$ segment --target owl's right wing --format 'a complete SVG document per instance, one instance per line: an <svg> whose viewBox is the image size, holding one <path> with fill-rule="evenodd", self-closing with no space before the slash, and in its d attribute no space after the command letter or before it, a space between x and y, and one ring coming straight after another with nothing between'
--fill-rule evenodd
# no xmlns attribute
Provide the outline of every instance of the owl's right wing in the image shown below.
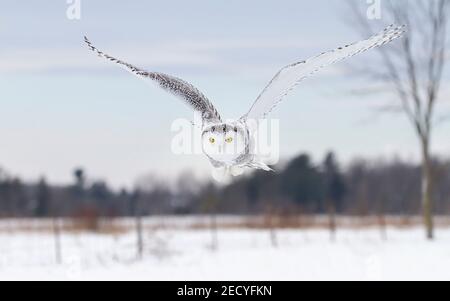
<svg viewBox="0 0 450 301"><path fill-rule="evenodd" d="M306 60L291 64L281 69L273 78L254 102L248 113L240 118L244 120L249 119L264 119L278 103L294 88L302 81L325 67L354 56L371 49L385 44L397 38L401 37L405 30L405 26L400 26L396 27L391 25L379 33L365 40L344 46L331 51L325 52L319 55Z"/></svg>
<svg viewBox="0 0 450 301"><path fill-rule="evenodd" d="M184 100L184 102L196 111L202 114L202 120L209 122L221 122L221 118L218 112L211 102L196 88L189 83L181 79L161 73L155 72L149 72L141 69L130 64L115 58L99 50L89 41L87 37L83 37L90 50L94 52L100 57L104 58L119 65L138 77L145 79L149 79L158 84L163 89Z"/></svg>

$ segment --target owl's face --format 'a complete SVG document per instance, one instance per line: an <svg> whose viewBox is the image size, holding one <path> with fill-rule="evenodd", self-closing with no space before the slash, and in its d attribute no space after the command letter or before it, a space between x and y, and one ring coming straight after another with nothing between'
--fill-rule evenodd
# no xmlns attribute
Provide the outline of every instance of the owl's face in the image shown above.
<svg viewBox="0 0 450 301"><path fill-rule="evenodd" d="M248 132L242 124L237 122L228 123L209 125L203 130L202 137L202 147L205 154L214 160L225 163L231 163L246 151L246 146L248 143Z"/></svg>

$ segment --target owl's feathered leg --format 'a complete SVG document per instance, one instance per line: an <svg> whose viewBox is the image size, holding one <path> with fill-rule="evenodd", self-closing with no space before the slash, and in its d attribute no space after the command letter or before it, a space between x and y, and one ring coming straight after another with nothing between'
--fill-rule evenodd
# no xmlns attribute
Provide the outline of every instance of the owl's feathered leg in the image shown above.
<svg viewBox="0 0 450 301"><path fill-rule="evenodd" d="M237 166L232 166L230 167L224 167L214 168L212 171L212 176L217 182L224 183L229 183L231 180L233 175L235 177L242 175L244 172L245 167Z"/></svg>
<svg viewBox="0 0 450 301"><path fill-rule="evenodd" d="M230 175L228 169L225 167L220 167L216 168L213 168L212 171L212 176L214 179L215 180L220 183L225 183L229 182Z"/></svg>
<svg viewBox="0 0 450 301"><path fill-rule="evenodd" d="M233 166L229 168L229 171L231 175L236 177L242 175L244 172L244 167L238 166Z"/></svg>

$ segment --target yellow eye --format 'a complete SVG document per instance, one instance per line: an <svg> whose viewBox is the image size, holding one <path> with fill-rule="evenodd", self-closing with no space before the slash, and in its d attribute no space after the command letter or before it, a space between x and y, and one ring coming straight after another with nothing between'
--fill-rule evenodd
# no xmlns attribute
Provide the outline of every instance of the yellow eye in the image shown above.
<svg viewBox="0 0 450 301"><path fill-rule="evenodd" d="M229 137L224 140L228 143L231 143L233 140L233 138L231 137Z"/></svg>
<svg viewBox="0 0 450 301"><path fill-rule="evenodd" d="M215 143L215 139L212 137L210 137L209 140L210 143L214 144Z"/></svg>

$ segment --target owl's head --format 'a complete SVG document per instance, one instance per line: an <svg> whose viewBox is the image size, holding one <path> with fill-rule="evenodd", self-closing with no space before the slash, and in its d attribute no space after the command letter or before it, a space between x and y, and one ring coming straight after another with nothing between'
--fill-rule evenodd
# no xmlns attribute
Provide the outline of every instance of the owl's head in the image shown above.
<svg viewBox="0 0 450 301"><path fill-rule="evenodd" d="M242 154L245 153L248 143L249 135L247 130L243 124L238 122L231 122L227 123L215 124L208 125L203 129L202 136L202 148L204 153L211 158L217 161L225 163L231 163Z"/></svg>

